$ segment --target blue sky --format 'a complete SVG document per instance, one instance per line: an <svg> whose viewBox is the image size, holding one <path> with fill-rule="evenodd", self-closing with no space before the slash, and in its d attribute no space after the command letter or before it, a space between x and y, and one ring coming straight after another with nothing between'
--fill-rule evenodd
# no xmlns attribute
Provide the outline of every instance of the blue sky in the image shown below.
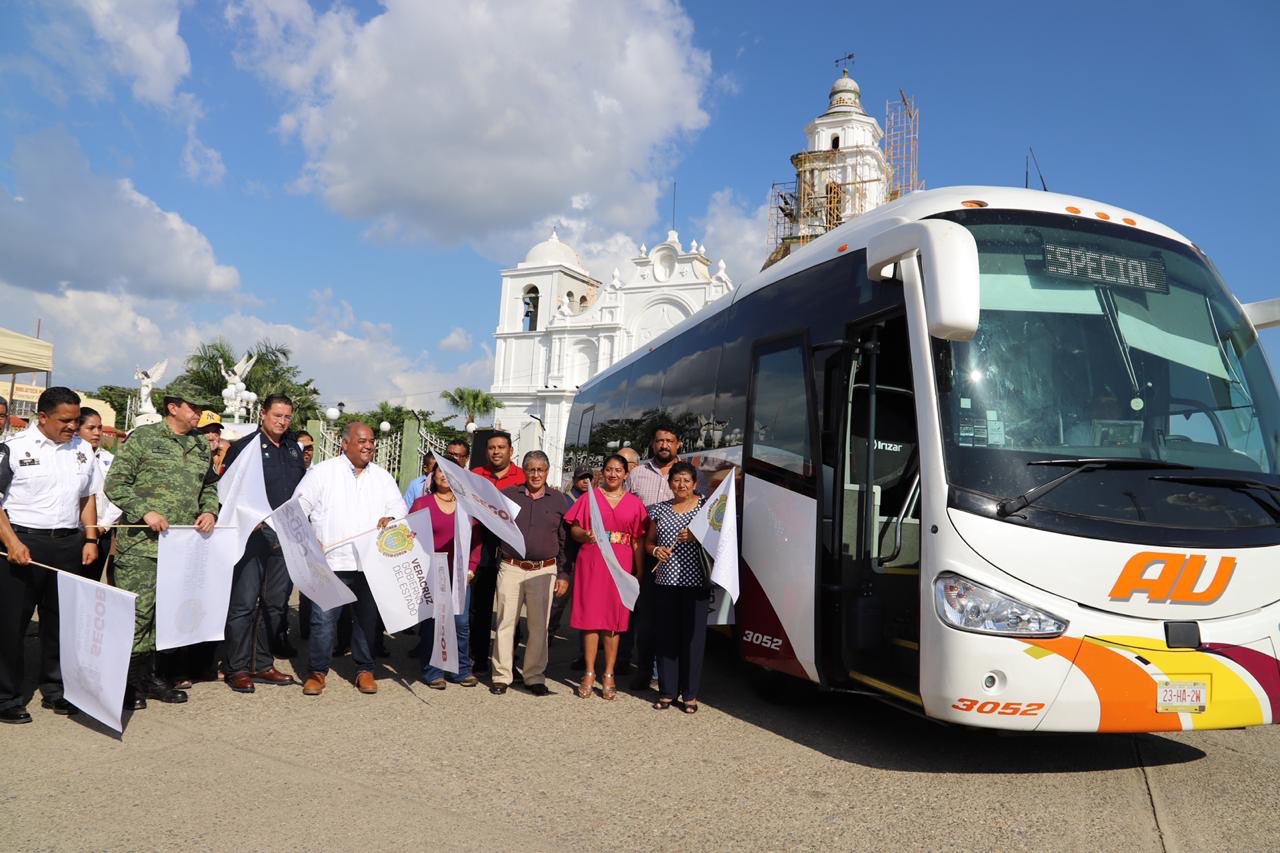
<svg viewBox="0 0 1280 853"><path fill-rule="evenodd" d="M1026 146L1034 146L1050 188L1130 208L1181 230L1208 252L1243 302L1280 295L1266 252L1280 173L1272 155L1280 119L1268 100L1280 76L1280 5L1273 3L898 4L840 3L489 2L311 3L281 0L91 2L18 0L0 9L0 324L30 333L39 317L58 348L56 379L83 387L129 380L135 367L184 356L197 342L222 335L241 348L264 336L289 344L329 401L368 406L383 398L439 409L438 390L460 384L487 388L500 270L515 263L556 224L599 279L666 232L676 182L676 225L742 282L764 256L764 204L771 183L792 178L788 157L804 146L803 125L824 109L837 57L852 51L865 107L883 120L884 101L903 88L921 109L920 170L928 186L1022 183ZM1274 360L1280 335L1266 333Z"/></svg>

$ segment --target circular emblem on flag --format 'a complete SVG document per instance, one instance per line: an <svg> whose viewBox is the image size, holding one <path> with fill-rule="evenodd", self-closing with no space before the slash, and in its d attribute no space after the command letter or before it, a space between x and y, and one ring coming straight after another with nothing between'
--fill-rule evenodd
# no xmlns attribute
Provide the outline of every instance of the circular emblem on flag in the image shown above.
<svg viewBox="0 0 1280 853"><path fill-rule="evenodd" d="M382 556L395 557L407 553L412 549L412 537L408 528L403 525L394 525L385 528L379 532L377 540L377 547Z"/></svg>
<svg viewBox="0 0 1280 853"><path fill-rule="evenodd" d="M717 531L721 530L727 508L728 495L722 495L717 501L709 515L709 523L712 528Z"/></svg>

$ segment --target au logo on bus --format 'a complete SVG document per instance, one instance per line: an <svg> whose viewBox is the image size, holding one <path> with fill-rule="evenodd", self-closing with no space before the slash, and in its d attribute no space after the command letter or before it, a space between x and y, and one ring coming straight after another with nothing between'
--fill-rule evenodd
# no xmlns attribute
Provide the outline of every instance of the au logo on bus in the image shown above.
<svg viewBox="0 0 1280 853"><path fill-rule="evenodd" d="M1235 571L1237 560L1233 557L1221 557L1210 583L1201 590L1196 589L1206 565L1206 556L1198 554L1144 551L1132 556L1123 568L1110 593L1111 601L1129 601L1135 594L1144 593L1150 603L1163 603L1205 605L1215 602L1223 595ZM1156 566L1158 570L1153 576L1147 573Z"/></svg>

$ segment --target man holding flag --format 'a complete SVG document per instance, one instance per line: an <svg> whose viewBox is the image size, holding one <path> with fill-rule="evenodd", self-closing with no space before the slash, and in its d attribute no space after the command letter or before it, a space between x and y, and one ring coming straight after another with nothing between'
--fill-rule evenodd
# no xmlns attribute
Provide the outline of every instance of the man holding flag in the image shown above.
<svg viewBox="0 0 1280 853"><path fill-rule="evenodd" d="M104 493L123 513L116 539L116 575L120 588L136 593L135 634L124 706L129 709L145 709L147 697L168 703L187 702L187 693L172 687L156 674L156 578L159 535L173 525L193 524L200 533L209 533L215 527L219 505L215 487L204 482L212 460L207 441L194 431L203 409L216 407L193 384L179 379L164 389L165 418L161 422L135 428L116 457L106 479Z"/></svg>
<svg viewBox="0 0 1280 853"><path fill-rule="evenodd" d="M341 442L343 454L311 467L293 495L298 498L325 550L328 564L356 597L351 650L357 670L356 686L361 693L372 694L378 692L373 673L373 644L378 632L378 608L361 567L359 540L404 514L403 499L395 479L384 469L372 462L376 444L372 428L361 422L351 422L344 429ZM312 608L309 642L309 674L304 685L304 695L315 696L323 692L333 653L334 642L341 606L325 610L317 605Z"/></svg>
<svg viewBox="0 0 1280 853"><path fill-rule="evenodd" d="M284 627L291 584L276 531L266 524L259 524L250 535L243 555L234 568L225 635L225 680L234 692L254 693L254 683L285 685L295 683L294 678L277 670L271 650L273 641L285 635ZM255 451L261 453L262 487L272 511L290 499L306 473L302 450L288 431L293 417L293 402L284 394L272 394L263 399L258 430L233 443L224 460L229 474L241 454Z"/></svg>
<svg viewBox="0 0 1280 853"><path fill-rule="evenodd" d="M0 446L0 541L7 555L0 557L0 723L27 724L33 720L25 708L23 638L36 606L40 607L41 675L42 706L65 716L79 711L64 698L59 649L58 579L53 571L29 565L34 561L76 574L87 574L82 567L92 565L97 557L97 537L86 538L82 530L95 531L97 518L94 494L100 487L100 474L94 459L73 442L80 421L80 398L68 388L54 387L44 390L37 401L37 421Z"/></svg>

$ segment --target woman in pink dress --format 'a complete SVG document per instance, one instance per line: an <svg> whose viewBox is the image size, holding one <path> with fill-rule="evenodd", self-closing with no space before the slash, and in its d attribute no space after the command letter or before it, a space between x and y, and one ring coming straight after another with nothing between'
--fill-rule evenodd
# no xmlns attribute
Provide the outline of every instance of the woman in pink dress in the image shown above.
<svg viewBox="0 0 1280 853"><path fill-rule="evenodd" d="M620 634L628 629L630 612L624 605L592 530L590 500L596 501L614 553L623 570L633 574L641 567L640 552L648 518L643 502L625 489L627 462L617 453L604 461L601 487L583 494L565 516L565 522L571 524L571 537L581 545L576 562L574 575L571 626L583 632L585 672L578 689L578 697L588 698L592 695L595 678L595 664L600 635L604 634L605 669L602 680L602 697L611 700L617 695L614 669L618 653Z"/></svg>

